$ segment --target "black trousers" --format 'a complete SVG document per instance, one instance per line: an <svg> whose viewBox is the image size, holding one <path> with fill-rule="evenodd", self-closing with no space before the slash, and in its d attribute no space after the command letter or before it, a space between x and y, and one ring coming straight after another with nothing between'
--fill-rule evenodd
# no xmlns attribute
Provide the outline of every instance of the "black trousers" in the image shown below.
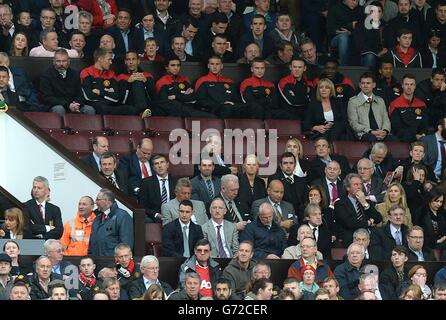
<svg viewBox="0 0 446 320"><path fill-rule="evenodd" d="M88 104L92 106L96 111L97 114L106 115L139 115L140 111L136 106L132 105L127 105L115 104L112 102L99 101L93 102L89 101Z"/></svg>

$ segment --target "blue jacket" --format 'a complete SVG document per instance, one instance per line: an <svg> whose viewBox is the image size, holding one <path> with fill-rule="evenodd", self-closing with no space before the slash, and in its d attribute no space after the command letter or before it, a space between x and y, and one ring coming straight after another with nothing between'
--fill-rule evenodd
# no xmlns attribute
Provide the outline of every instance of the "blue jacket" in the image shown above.
<svg viewBox="0 0 446 320"><path fill-rule="evenodd" d="M346 300L352 300L359 296L360 292L358 287L360 274L358 269L354 267L347 261L335 267L334 276L338 280L340 289L339 295Z"/></svg>
<svg viewBox="0 0 446 320"><path fill-rule="evenodd" d="M10 70L13 76L13 79L15 91L19 97L20 101L24 107L23 111L46 111L44 106L40 104L37 95L37 93L32 83L25 70L19 67L11 67Z"/></svg>
<svg viewBox="0 0 446 320"><path fill-rule="evenodd" d="M270 254L274 254L281 257L286 246L286 236L284 231L273 221L272 225L270 229L260 221L259 217L253 222L248 224L245 229L240 236L240 242L247 240L251 241L254 245L254 258L259 259L265 258Z"/></svg>
<svg viewBox="0 0 446 320"><path fill-rule="evenodd" d="M131 195L136 197L139 193L135 191L136 188L140 188L142 180L142 174L141 169L138 158L135 152L125 154L120 160L119 163L118 171L123 172L127 174L131 191ZM152 164L150 162L150 169L153 175L155 173Z"/></svg>
<svg viewBox="0 0 446 320"><path fill-rule="evenodd" d="M118 207L117 203L113 203L111 210L105 221L102 222L102 214L95 211L96 217L93 222L91 236L89 246L88 253L97 256L114 256L114 249L117 244L122 243L127 243L132 249L134 244L133 219L127 212Z"/></svg>

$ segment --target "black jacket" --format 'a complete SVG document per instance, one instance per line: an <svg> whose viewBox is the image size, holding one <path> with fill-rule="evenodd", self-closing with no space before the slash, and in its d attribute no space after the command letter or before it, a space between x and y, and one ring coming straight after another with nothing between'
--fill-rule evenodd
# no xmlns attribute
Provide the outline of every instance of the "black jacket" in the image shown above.
<svg viewBox="0 0 446 320"><path fill-rule="evenodd" d="M45 208L45 220L44 222L38 206L35 199L29 199L25 204L27 208L29 216L30 222L30 229L34 236L41 234L43 235L43 239L60 239L63 233L63 225L62 221L60 208L46 201ZM45 225L51 225L55 226L55 228L47 232Z"/></svg>
<svg viewBox="0 0 446 320"><path fill-rule="evenodd" d="M142 297L146 291L146 287L144 283L144 279L142 275L141 277L131 282L128 289L129 298L133 300L133 299ZM171 294L173 291L172 287L167 283L160 280L160 284L164 291L167 296Z"/></svg>
<svg viewBox="0 0 446 320"><path fill-rule="evenodd" d="M183 257L184 248L183 243L183 232L178 218L163 227L162 241L163 245L163 256L169 257ZM197 241L203 239L203 235L202 231L201 226L194 223L190 221L189 228L189 232L188 236L189 244L190 256L194 256L194 247Z"/></svg>
<svg viewBox="0 0 446 320"><path fill-rule="evenodd" d="M370 244L368 248L369 254L371 260L385 261L389 260L393 249L396 245L396 241L392 236L390 226L390 221L385 226L377 228L372 229L370 240ZM401 232L401 238L403 245L407 245L407 226L402 225L400 230Z"/></svg>
<svg viewBox="0 0 446 320"><path fill-rule="evenodd" d="M139 202L146 210L146 215L154 220L155 213L161 213L161 194L160 187L158 179L156 175L143 179L141 185L139 192ZM174 189L176 184L177 178L169 174L168 177L168 183L166 183L166 188L169 188L169 197L168 201L175 198Z"/></svg>
<svg viewBox="0 0 446 320"><path fill-rule="evenodd" d="M387 109L392 101L400 96L402 92L402 88L400 83L398 82L396 78L392 76L388 84L387 80L378 76L376 82L376 86L373 92L375 94L381 97L385 102Z"/></svg>
<svg viewBox="0 0 446 320"><path fill-rule="evenodd" d="M239 176L239 186L238 199L240 200L241 208L242 212L250 212L251 210L252 203L256 200L267 197L267 194L264 180L257 176L256 177L254 182L254 186L252 190L247 177L244 173L243 175Z"/></svg>
<svg viewBox="0 0 446 320"><path fill-rule="evenodd" d="M62 105L68 112L70 103L75 102L79 103L83 105L85 100L82 95L81 85L79 76L79 72L77 72L71 68L68 68L64 79L57 70L52 65L40 76L40 90L44 103L49 106Z"/></svg>
<svg viewBox="0 0 446 320"><path fill-rule="evenodd" d="M127 38L128 36L128 50L126 50L126 49L123 37L121 33L121 30L115 25L107 29L107 34L111 35L114 39L115 43L115 48L113 51L117 56L121 56L121 57L125 56L126 52L129 51L138 51L138 45L139 47L137 34L135 28L131 27L128 31Z"/></svg>
<svg viewBox="0 0 446 320"><path fill-rule="evenodd" d="M321 179L325 177L325 170L326 164L318 158L316 158L310 161L310 175L309 180L312 181L319 179ZM336 161L340 164L341 169L341 173L340 178L343 179L347 174L351 172L351 169L349 165L348 161L346 157L341 155L337 155L331 154L329 159Z"/></svg>
<svg viewBox="0 0 446 320"><path fill-rule="evenodd" d="M422 100L426 103L429 116L430 124L435 127L438 120L446 115L446 91L433 90L430 78L422 81L418 83L415 92L415 96Z"/></svg>

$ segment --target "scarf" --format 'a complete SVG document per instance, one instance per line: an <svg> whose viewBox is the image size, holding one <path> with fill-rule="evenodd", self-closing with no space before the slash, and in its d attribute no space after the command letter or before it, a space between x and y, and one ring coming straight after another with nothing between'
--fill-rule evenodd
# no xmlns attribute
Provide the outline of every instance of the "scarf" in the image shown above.
<svg viewBox="0 0 446 320"><path fill-rule="evenodd" d="M400 57L403 64L407 66L410 62L414 55L415 50L414 49L413 47L409 47L406 54L401 49L399 44L396 45L396 50L398 53Z"/></svg>
<svg viewBox="0 0 446 320"><path fill-rule="evenodd" d="M81 283L85 285L85 287L92 288L96 283L96 279L94 275L94 274L90 277L88 278L82 273L79 274L79 279Z"/></svg>
<svg viewBox="0 0 446 320"><path fill-rule="evenodd" d="M111 6L105 1L107 0L97 0L97 2L102 12L103 17L107 16L111 14Z"/></svg>
<svg viewBox="0 0 446 320"><path fill-rule="evenodd" d="M135 265L135 263L133 259L131 260L130 261L130 262L127 268L124 269L126 269L131 273L133 273Z"/></svg>

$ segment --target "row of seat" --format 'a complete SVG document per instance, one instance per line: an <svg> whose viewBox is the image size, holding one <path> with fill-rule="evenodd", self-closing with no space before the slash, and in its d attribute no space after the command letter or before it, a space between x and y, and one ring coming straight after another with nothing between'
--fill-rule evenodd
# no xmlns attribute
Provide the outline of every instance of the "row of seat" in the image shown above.
<svg viewBox="0 0 446 320"><path fill-rule="evenodd" d="M223 139L223 152L228 151L232 156L232 161L241 163L246 154L254 153L268 157L280 155L285 149L287 140L291 137L299 138L303 146L305 158L310 160L316 157L313 141L305 139L301 132L300 120L273 120L239 119L225 119L165 117L152 117L142 120L136 116L93 115L68 114L61 118L58 114L50 113L29 112L24 114L61 143L69 150L76 153L80 157L92 151L91 138L96 135L107 135L111 150L116 153L118 157L125 153L133 151L142 137L151 137L154 142L155 148L154 152L174 156L182 155L190 158L189 162L198 157L201 150L206 143L200 139L192 139L207 129L214 129L221 133L230 134L235 133L224 129L253 129L253 140L245 138L242 143L236 138L232 138L230 147ZM331 151L336 154L345 155L352 167L357 162L371 145L367 142L353 141L332 141L331 146ZM409 154L409 144L402 142L386 142L393 157L400 160L407 158ZM182 154L171 147L183 136L190 138L187 143L189 150L182 150ZM270 135L256 135L258 129L278 129L277 140ZM169 139L169 133L176 129L182 129L176 138ZM199 148L193 148L191 144L197 141L201 142ZM264 143L264 148L260 148L260 142ZM277 148L270 144L277 143Z"/></svg>

